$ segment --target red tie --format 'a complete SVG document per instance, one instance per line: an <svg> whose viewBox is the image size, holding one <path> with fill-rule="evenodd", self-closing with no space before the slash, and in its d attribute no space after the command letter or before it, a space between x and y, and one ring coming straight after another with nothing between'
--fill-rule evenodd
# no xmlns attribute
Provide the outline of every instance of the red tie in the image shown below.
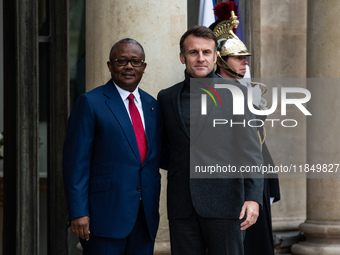
<svg viewBox="0 0 340 255"><path fill-rule="evenodd" d="M128 96L129 104L129 110L134 130L141 159L142 163L145 160L147 152L147 143L144 129L141 117L137 108L134 102L134 96L132 93Z"/></svg>

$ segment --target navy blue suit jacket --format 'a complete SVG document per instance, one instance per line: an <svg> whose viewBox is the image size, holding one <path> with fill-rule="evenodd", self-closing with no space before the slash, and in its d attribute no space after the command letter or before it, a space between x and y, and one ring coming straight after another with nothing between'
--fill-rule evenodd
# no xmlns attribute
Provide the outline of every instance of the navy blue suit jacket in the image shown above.
<svg viewBox="0 0 340 255"><path fill-rule="evenodd" d="M70 115L64 147L63 161L64 181L68 207L69 219L85 216L90 216L90 231L92 235L113 238L124 238L128 236L135 224L141 197L151 238L155 238L159 221L159 215L158 210L159 206L160 184L159 162L161 134L161 115L159 107L155 99L139 88L143 109L148 150L145 160L142 164L132 124L125 106L111 79L106 84L80 96L77 100Z"/></svg>

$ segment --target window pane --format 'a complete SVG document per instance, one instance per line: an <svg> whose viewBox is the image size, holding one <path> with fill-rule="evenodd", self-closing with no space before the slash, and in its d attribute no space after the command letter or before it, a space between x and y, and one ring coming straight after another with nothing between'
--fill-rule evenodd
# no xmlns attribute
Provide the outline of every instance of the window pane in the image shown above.
<svg viewBox="0 0 340 255"><path fill-rule="evenodd" d="M70 101L71 107L78 96L84 93L86 88L85 79L85 0L69 0L69 11L70 9L69 18L69 57L70 79Z"/></svg>
<svg viewBox="0 0 340 255"><path fill-rule="evenodd" d="M48 0L39 0L39 6L38 4L39 11L39 35L42 36L48 36L50 32L49 25L49 14L48 9L49 11L48 4Z"/></svg>

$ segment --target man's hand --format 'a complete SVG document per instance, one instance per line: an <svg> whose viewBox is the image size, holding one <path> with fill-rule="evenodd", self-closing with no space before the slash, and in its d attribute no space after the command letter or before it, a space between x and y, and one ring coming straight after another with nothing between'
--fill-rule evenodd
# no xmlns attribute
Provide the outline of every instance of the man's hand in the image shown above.
<svg viewBox="0 0 340 255"><path fill-rule="evenodd" d="M75 218L71 220L71 229L74 234L79 237L86 240L87 242L89 239L89 235L90 233L89 228L90 218L87 216L82 216L84 217Z"/></svg>
<svg viewBox="0 0 340 255"><path fill-rule="evenodd" d="M256 223L259 213L259 205L257 202L253 201L245 201L245 202L242 208L239 219L242 220L246 213L247 216L245 221L241 223L241 230L245 230L246 229L252 225Z"/></svg>

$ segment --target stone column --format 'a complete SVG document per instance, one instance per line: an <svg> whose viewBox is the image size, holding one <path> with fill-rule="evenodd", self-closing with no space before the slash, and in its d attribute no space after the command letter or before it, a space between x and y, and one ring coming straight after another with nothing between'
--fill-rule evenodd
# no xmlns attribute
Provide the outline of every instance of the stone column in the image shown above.
<svg viewBox="0 0 340 255"><path fill-rule="evenodd" d="M306 77L306 36L307 26L306 22L307 8L307 0L289 0L285 1L253 0L251 4L251 26L252 32L250 49L253 54L249 59L253 70L252 75L254 79L260 78L268 87L268 91L264 96L268 102L268 106L272 106L271 97L271 88L284 86L291 87L292 83L287 83L289 77L302 80ZM285 178L279 173L281 200L272 205L272 219L275 245L277 254L287 252L297 237L299 224L306 219L306 180L302 178ZM283 128L279 126L272 127L266 124L267 137L266 142L276 166L298 165L304 164L306 160L306 119L297 108L291 108L290 116L298 121L299 125L293 129ZM270 115L268 119L285 119L278 110L274 114Z"/></svg>
<svg viewBox="0 0 340 255"><path fill-rule="evenodd" d="M86 2L86 85L87 91L105 83L111 78L106 63L109 59L109 53L113 44L119 40L128 37L137 40L144 48L146 55L147 68L141 82L140 87L155 97L160 90L168 87L184 79L184 67L179 60L179 41L181 36L187 29L187 1L177 0L172 1L134 0L125 1L115 0L90 0ZM155 251L169 251L168 223L166 213L166 191L166 172L162 171L162 180L161 203L160 210L161 218L156 245Z"/></svg>
<svg viewBox="0 0 340 255"><path fill-rule="evenodd" d="M86 83L87 91L107 82L110 77L106 62L109 60L109 53L113 44L119 40L128 37L135 39L143 46L146 54L147 67L140 86L152 95L156 96L160 89L168 87L182 80L184 68L179 60L179 41L181 36L187 29L187 6L186 1L177 0L173 1L131 0L127 1L111 0L91 0L86 2Z"/></svg>
<svg viewBox="0 0 340 255"><path fill-rule="evenodd" d="M338 28L339 24L338 19L334 19L340 12L340 2L336 0L321 1L313 0L308 0L307 72L308 78L322 78L322 84L314 85L308 85L312 98L311 103L307 106L314 116L307 119L307 163L311 164L330 163L339 163L339 150L340 138L337 134L340 123L340 119L336 111L340 106L339 100L340 94L339 80L340 76L340 72L338 62L340 55L339 49L340 45L340 32ZM340 178L331 178L315 179L309 178L307 181L307 220L300 225L300 230L306 235L306 241L297 244L292 247L293 254L326 254L340 254ZM338 78L332 80L329 78Z"/></svg>

